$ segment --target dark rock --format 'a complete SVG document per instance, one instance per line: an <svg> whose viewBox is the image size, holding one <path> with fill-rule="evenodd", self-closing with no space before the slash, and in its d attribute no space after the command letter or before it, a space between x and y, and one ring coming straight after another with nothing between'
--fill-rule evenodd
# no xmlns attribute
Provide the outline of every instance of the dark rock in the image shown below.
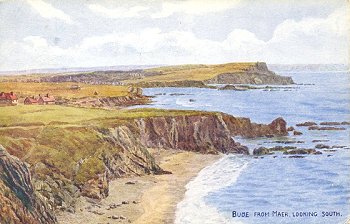
<svg viewBox="0 0 350 224"><path fill-rule="evenodd" d="M132 181L129 181L124 184L128 185L135 185L136 183Z"/></svg>
<svg viewBox="0 0 350 224"><path fill-rule="evenodd" d="M289 144L302 143L306 143L303 141L299 141L291 140L287 140L285 141L275 141L276 143Z"/></svg>
<svg viewBox="0 0 350 224"><path fill-rule="evenodd" d="M317 123L308 121L309 122L307 122L296 124L296 126L312 126L317 125Z"/></svg>
<svg viewBox="0 0 350 224"><path fill-rule="evenodd" d="M270 154L270 152L268 148L262 147L258 147L260 148L255 148L253 151L253 155L263 155Z"/></svg>
<svg viewBox="0 0 350 224"><path fill-rule="evenodd" d="M326 152L336 152L338 150L326 149L322 151Z"/></svg>
<svg viewBox="0 0 350 224"><path fill-rule="evenodd" d="M318 142L328 142L330 140L312 140L313 143Z"/></svg>
<svg viewBox="0 0 350 224"><path fill-rule="evenodd" d="M285 151L293 149L294 149L298 148L294 146L276 146L268 149L271 151Z"/></svg>
<svg viewBox="0 0 350 224"><path fill-rule="evenodd" d="M304 158L306 156L295 155L294 156L290 156L287 158Z"/></svg>
<svg viewBox="0 0 350 224"><path fill-rule="evenodd" d="M299 149L294 149L283 152L283 154L289 154L287 155L293 154L291 155L296 154L322 154L321 152L317 151L314 149L309 149L297 148Z"/></svg>
<svg viewBox="0 0 350 224"><path fill-rule="evenodd" d="M290 131L294 131L295 130L293 126L291 126L287 128L288 133Z"/></svg>
<svg viewBox="0 0 350 224"><path fill-rule="evenodd" d="M334 145L330 148L346 148L346 146L340 145Z"/></svg>
<svg viewBox="0 0 350 224"><path fill-rule="evenodd" d="M341 122L321 122L320 125L341 125Z"/></svg>
<svg viewBox="0 0 350 224"><path fill-rule="evenodd" d="M350 122L349 122L343 121L345 122L341 122L341 125L350 125Z"/></svg>
<svg viewBox="0 0 350 224"><path fill-rule="evenodd" d="M333 155L327 155L327 157L331 157Z"/></svg>
<svg viewBox="0 0 350 224"><path fill-rule="evenodd" d="M315 148L320 149L329 149L330 147L330 146L323 144L317 144L315 147Z"/></svg>
<svg viewBox="0 0 350 224"><path fill-rule="evenodd" d="M346 130L346 128L338 127L333 127L331 126L327 127L311 126L307 129L310 130Z"/></svg>
<svg viewBox="0 0 350 224"><path fill-rule="evenodd" d="M33 187L31 174L27 165L16 157L12 156L0 145L0 219L0 223L17 223L44 224L49 224L58 222L52 210L50 210L48 204L37 195Z"/></svg>
<svg viewBox="0 0 350 224"><path fill-rule="evenodd" d="M293 133L293 135L302 135L304 133L294 130Z"/></svg>
<svg viewBox="0 0 350 224"><path fill-rule="evenodd" d="M123 206L124 205L129 204L129 202L127 201L122 201Z"/></svg>

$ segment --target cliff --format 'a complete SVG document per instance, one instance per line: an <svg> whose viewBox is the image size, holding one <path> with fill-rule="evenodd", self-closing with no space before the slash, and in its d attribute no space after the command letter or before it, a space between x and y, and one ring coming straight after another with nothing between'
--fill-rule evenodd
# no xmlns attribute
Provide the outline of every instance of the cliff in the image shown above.
<svg viewBox="0 0 350 224"><path fill-rule="evenodd" d="M265 62L257 62L256 64L247 68L244 72L240 71L222 73L210 79L206 80L206 83L211 84L255 84L257 85L262 84L283 85L294 84L292 77L280 76L269 70Z"/></svg>
<svg viewBox="0 0 350 224"><path fill-rule="evenodd" d="M0 219L0 223L20 223L43 224L56 223L56 219L51 210L49 210L45 202L40 199L36 194L33 187L30 173L26 164L22 162L17 158L10 155L0 144Z"/></svg>
<svg viewBox="0 0 350 224"><path fill-rule="evenodd" d="M144 87L165 87L163 86L180 87L210 87L205 84L262 84L281 85L294 84L292 78L278 75L268 69L267 64L263 62L257 62L253 63L233 63L210 65L183 65L162 67L150 69L146 71L153 75L143 77L139 79L122 81L128 83Z"/></svg>
<svg viewBox="0 0 350 224"><path fill-rule="evenodd" d="M248 149L233 140L231 136L255 137L269 135L286 135L286 122L280 118L268 125L252 123L248 118L236 118L226 114L205 112L183 111L147 111L130 110L125 117L116 117L88 120L79 124L55 123L29 128L15 127L0 130L1 140L11 154L15 155L29 163L34 180L30 181L29 170L17 159L7 156L21 171L26 178L18 180L24 182L14 186L28 186L22 189L27 199L23 200L10 200L7 206L26 209L29 200L30 208L40 208L45 210L34 210L18 214L19 217L31 219L38 216L38 220L50 219L47 223L55 221L44 208L61 209L74 212L76 197L83 196L98 199L106 197L109 192L109 184L110 180L121 177L150 174L162 174L168 172L160 167L147 149L154 148L184 150L202 153L235 153L248 154ZM42 202L37 198L42 198L45 202L45 206L36 206ZM5 165L4 170L14 170L16 169ZM6 189L0 191L0 195L5 195ZM12 199L16 195L10 194ZM13 175L8 179L14 179ZM12 216L8 218L12 220Z"/></svg>
<svg viewBox="0 0 350 224"><path fill-rule="evenodd" d="M183 65L165 66L148 69L143 69L127 71L107 71L81 72L69 74L47 74L40 77L40 82L64 83L73 82L97 85L111 85L115 86L132 85L148 88L155 87L210 87L206 84L262 84L281 85L294 84L292 78L278 75L269 70L265 62L234 62L236 63L216 64L205 64ZM34 81L30 76L21 78L19 81Z"/></svg>

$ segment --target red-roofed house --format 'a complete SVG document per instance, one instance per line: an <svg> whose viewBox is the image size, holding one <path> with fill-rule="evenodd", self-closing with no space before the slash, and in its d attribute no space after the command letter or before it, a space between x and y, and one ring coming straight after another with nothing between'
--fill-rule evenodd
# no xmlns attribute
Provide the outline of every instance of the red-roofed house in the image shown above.
<svg viewBox="0 0 350 224"><path fill-rule="evenodd" d="M37 104L38 104L38 99L34 98L34 96L32 97L26 97L24 101L24 104L28 105Z"/></svg>
<svg viewBox="0 0 350 224"><path fill-rule="evenodd" d="M17 105L18 103L18 99L16 95L12 92L8 93L2 92L0 94L0 104L3 105Z"/></svg>
<svg viewBox="0 0 350 224"><path fill-rule="evenodd" d="M41 105L46 104L55 104L55 98L53 96L49 96L49 94L44 95L46 96L40 96L39 94L38 104L43 104Z"/></svg>

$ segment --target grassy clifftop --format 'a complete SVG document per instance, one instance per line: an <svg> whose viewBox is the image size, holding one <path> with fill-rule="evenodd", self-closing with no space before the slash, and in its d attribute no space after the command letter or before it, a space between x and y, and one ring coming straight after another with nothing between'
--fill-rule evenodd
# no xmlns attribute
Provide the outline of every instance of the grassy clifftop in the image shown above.
<svg viewBox="0 0 350 224"><path fill-rule="evenodd" d="M289 77L280 76L269 70L265 62L243 62L241 63L233 63L209 65L200 64L198 65L186 65L168 66L144 70L149 73L154 75L146 76L140 79L126 80L125 83L133 83L142 87L182 86L206 87L206 84L276 84L278 85L293 84L293 80Z"/></svg>

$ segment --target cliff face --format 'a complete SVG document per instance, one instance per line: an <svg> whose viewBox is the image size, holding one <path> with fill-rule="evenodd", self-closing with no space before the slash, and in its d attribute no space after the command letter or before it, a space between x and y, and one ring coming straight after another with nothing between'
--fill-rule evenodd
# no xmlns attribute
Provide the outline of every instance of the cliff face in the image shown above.
<svg viewBox="0 0 350 224"><path fill-rule="evenodd" d="M0 223L30 223L37 224L56 223L56 219L52 212L48 209L46 204L38 197L34 191L29 170L27 166L17 158L8 154L0 144L0 219Z"/></svg>
<svg viewBox="0 0 350 224"><path fill-rule="evenodd" d="M223 122L216 115L210 115L206 116L190 116L168 117L158 117L141 119L136 122L140 130L140 134L141 142L148 147L153 148L158 148L156 147L165 148L178 149L203 153L211 153L216 154L220 152L223 153L240 153L247 154L247 148L242 146L238 143L234 142L228 130Z"/></svg>
<svg viewBox="0 0 350 224"><path fill-rule="evenodd" d="M294 83L291 77L281 76L277 75L273 72L268 69L266 63L262 62L258 62L253 66L251 66L243 72L230 72L219 74L215 77L206 81L206 83L215 84L270 84L283 85L294 84Z"/></svg>
<svg viewBox="0 0 350 224"><path fill-rule="evenodd" d="M224 115L222 119L226 124L229 131L233 136L240 136L250 138L269 136L273 135L274 136L283 136L288 134L287 130L286 129L286 123L282 118L278 118L273 121L269 124L267 124L269 125L252 123L249 118L237 118L232 116L226 115Z"/></svg>
<svg viewBox="0 0 350 224"><path fill-rule="evenodd" d="M8 139L7 147L13 152L18 152L13 150L17 137L26 142L23 146L36 149L32 151L23 149L29 154L18 154L30 164L33 175L33 181L31 181L29 171L25 164L6 153L0 154L0 173L4 173L0 179L0 208L10 212L0 212L0 219L18 223L11 220L25 220L25 223L51 223L56 221L47 208L74 211L75 199L81 195L91 198L100 199L106 197L109 191L109 181L116 178L136 175L155 174L161 174L165 172L157 164L147 148L157 148L183 150L205 153L235 153L248 154L248 149L233 140L232 136L256 137L270 135L287 135L285 120L278 118L268 125L251 123L248 118L237 118L221 113L196 113L192 115L156 116L120 119L114 118L96 122L91 121L87 126L49 125L38 129L34 132L29 129L11 129L11 135L14 139Z"/></svg>
<svg viewBox="0 0 350 224"><path fill-rule="evenodd" d="M150 98L141 94L132 94L127 96L107 97L88 97L70 100L63 100L58 104L72 105L76 106L91 107L124 107L138 105L142 105L146 104L150 102Z"/></svg>

